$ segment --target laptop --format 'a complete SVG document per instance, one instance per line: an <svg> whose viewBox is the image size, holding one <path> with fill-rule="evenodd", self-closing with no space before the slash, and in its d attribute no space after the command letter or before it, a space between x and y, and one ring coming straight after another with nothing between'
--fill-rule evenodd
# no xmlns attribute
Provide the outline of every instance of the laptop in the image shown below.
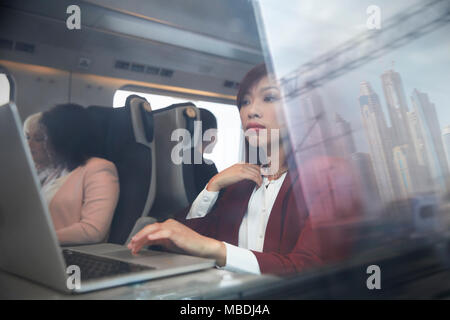
<svg viewBox="0 0 450 320"><path fill-rule="evenodd" d="M31 154L23 133L22 124L15 104L11 102L0 107L0 145L1 149L0 164L0 269L63 292L86 292L116 286L206 269L214 266L214 260L154 250L143 250L135 256L124 246L106 243L62 248L58 242L47 206L40 191L40 187Z"/></svg>

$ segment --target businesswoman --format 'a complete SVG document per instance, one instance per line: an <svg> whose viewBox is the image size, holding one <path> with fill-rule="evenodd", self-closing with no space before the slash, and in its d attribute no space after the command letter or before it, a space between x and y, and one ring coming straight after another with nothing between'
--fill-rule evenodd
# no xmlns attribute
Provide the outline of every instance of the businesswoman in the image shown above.
<svg viewBox="0 0 450 320"><path fill-rule="evenodd" d="M58 238L61 244L84 244L100 242L106 239L118 199L119 191L118 175L115 165L107 160L91 156L89 145L89 128L86 110L81 106L73 104L58 105L46 112L30 116L25 123L25 132L41 182L43 195L46 199L56 232Z"/></svg>
<svg viewBox="0 0 450 320"><path fill-rule="evenodd" d="M306 205L298 168L295 164L293 151L290 146L286 123L283 113L280 88L262 63L249 71L242 81L237 97L237 101L243 128L246 132L246 144L251 148L263 148L270 161L269 167L264 167L257 163L240 163L232 166L215 175L199 195L187 212L183 212L177 220L169 219L164 222L148 225L133 237L128 246L135 254L144 246L156 244L161 245L172 251L215 259L217 266L230 270L259 274L263 273L286 274L297 272L325 263L338 254L337 245L340 237L323 235L315 222L324 220L325 213L321 202L330 202L329 198L332 193L309 186L309 190L315 194L322 194L319 204L312 202ZM356 201L351 198L341 210L352 212L357 209ZM307 166L321 166L325 169L329 162L321 158ZM342 174L345 170L337 159L332 165ZM220 199L216 201L218 192L225 189ZM312 211L322 219L312 219ZM272 148L273 144L278 144L279 148Z"/></svg>

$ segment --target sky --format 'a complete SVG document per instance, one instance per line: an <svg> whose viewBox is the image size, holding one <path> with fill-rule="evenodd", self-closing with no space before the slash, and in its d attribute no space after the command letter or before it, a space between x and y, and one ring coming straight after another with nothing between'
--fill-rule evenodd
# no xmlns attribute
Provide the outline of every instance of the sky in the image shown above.
<svg viewBox="0 0 450 320"><path fill-rule="evenodd" d="M9 102L10 98L10 90L9 81L7 78L5 74L0 73L0 106L5 104Z"/></svg>
<svg viewBox="0 0 450 320"><path fill-rule="evenodd" d="M267 40L264 48L272 59L277 77L281 77L308 61L361 33L373 31L367 29L366 22L369 16L366 11L368 6L375 5L380 8L381 25L394 14L402 12L420 1L414 0L339 0L323 0L319 1L307 0L300 1L296 0L258 0L263 23L264 36ZM429 95L430 100L435 104L441 129L450 124L450 36L450 24L420 38L328 83L318 90L329 113L337 112L350 122L355 132L354 136L359 151L367 151L367 145L363 131L360 111L358 102L360 82L365 81L370 82L374 90L379 96L388 124L389 120L380 77L383 72L392 68L401 74L409 109L413 109L410 97L414 88Z"/></svg>

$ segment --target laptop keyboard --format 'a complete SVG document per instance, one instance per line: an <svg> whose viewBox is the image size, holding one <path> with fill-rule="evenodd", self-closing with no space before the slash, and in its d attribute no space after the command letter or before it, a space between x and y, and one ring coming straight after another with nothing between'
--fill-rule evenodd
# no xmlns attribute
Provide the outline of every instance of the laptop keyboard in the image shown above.
<svg viewBox="0 0 450 320"><path fill-rule="evenodd" d="M81 274L81 281L103 278L123 274L154 270L155 268L147 266L135 264L107 258L92 255L78 252L67 249L63 249L63 255L67 266L76 265L80 268Z"/></svg>

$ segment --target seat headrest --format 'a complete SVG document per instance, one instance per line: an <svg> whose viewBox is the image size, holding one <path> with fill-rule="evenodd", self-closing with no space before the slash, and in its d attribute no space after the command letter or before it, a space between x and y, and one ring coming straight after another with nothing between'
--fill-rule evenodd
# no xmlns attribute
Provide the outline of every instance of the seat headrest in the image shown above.
<svg viewBox="0 0 450 320"><path fill-rule="evenodd" d="M154 133L154 121L151 106L149 102L144 98L137 95L131 95L127 97L125 107L129 108L131 113L133 128L135 135L136 141L146 145L153 141ZM145 137L142 136L142 131L145 135Z"/></svg>
<svg viewBox="0 0 450 320"><path fill-rule="evenodd" d="M194 122L199 119L199 109L192 103L182 103L171 105L165 108L159 109L152 112L155 119L155 137L156 143L155 147L156 153L157 181L164 181L164 183L158 183L157 188L155 202L152 208L151 215L160 219L166 218L184 208L195 199L196 189L194 177L194 169L193 165L181 163L175 163L172 156L177 154L181 142L183 145L183 151L193 147L194 140L186 140L180 141L172 138L174 131L180 129L185 129L189 131L192 137L201 137L200 127L194 127Z"/></svg>

